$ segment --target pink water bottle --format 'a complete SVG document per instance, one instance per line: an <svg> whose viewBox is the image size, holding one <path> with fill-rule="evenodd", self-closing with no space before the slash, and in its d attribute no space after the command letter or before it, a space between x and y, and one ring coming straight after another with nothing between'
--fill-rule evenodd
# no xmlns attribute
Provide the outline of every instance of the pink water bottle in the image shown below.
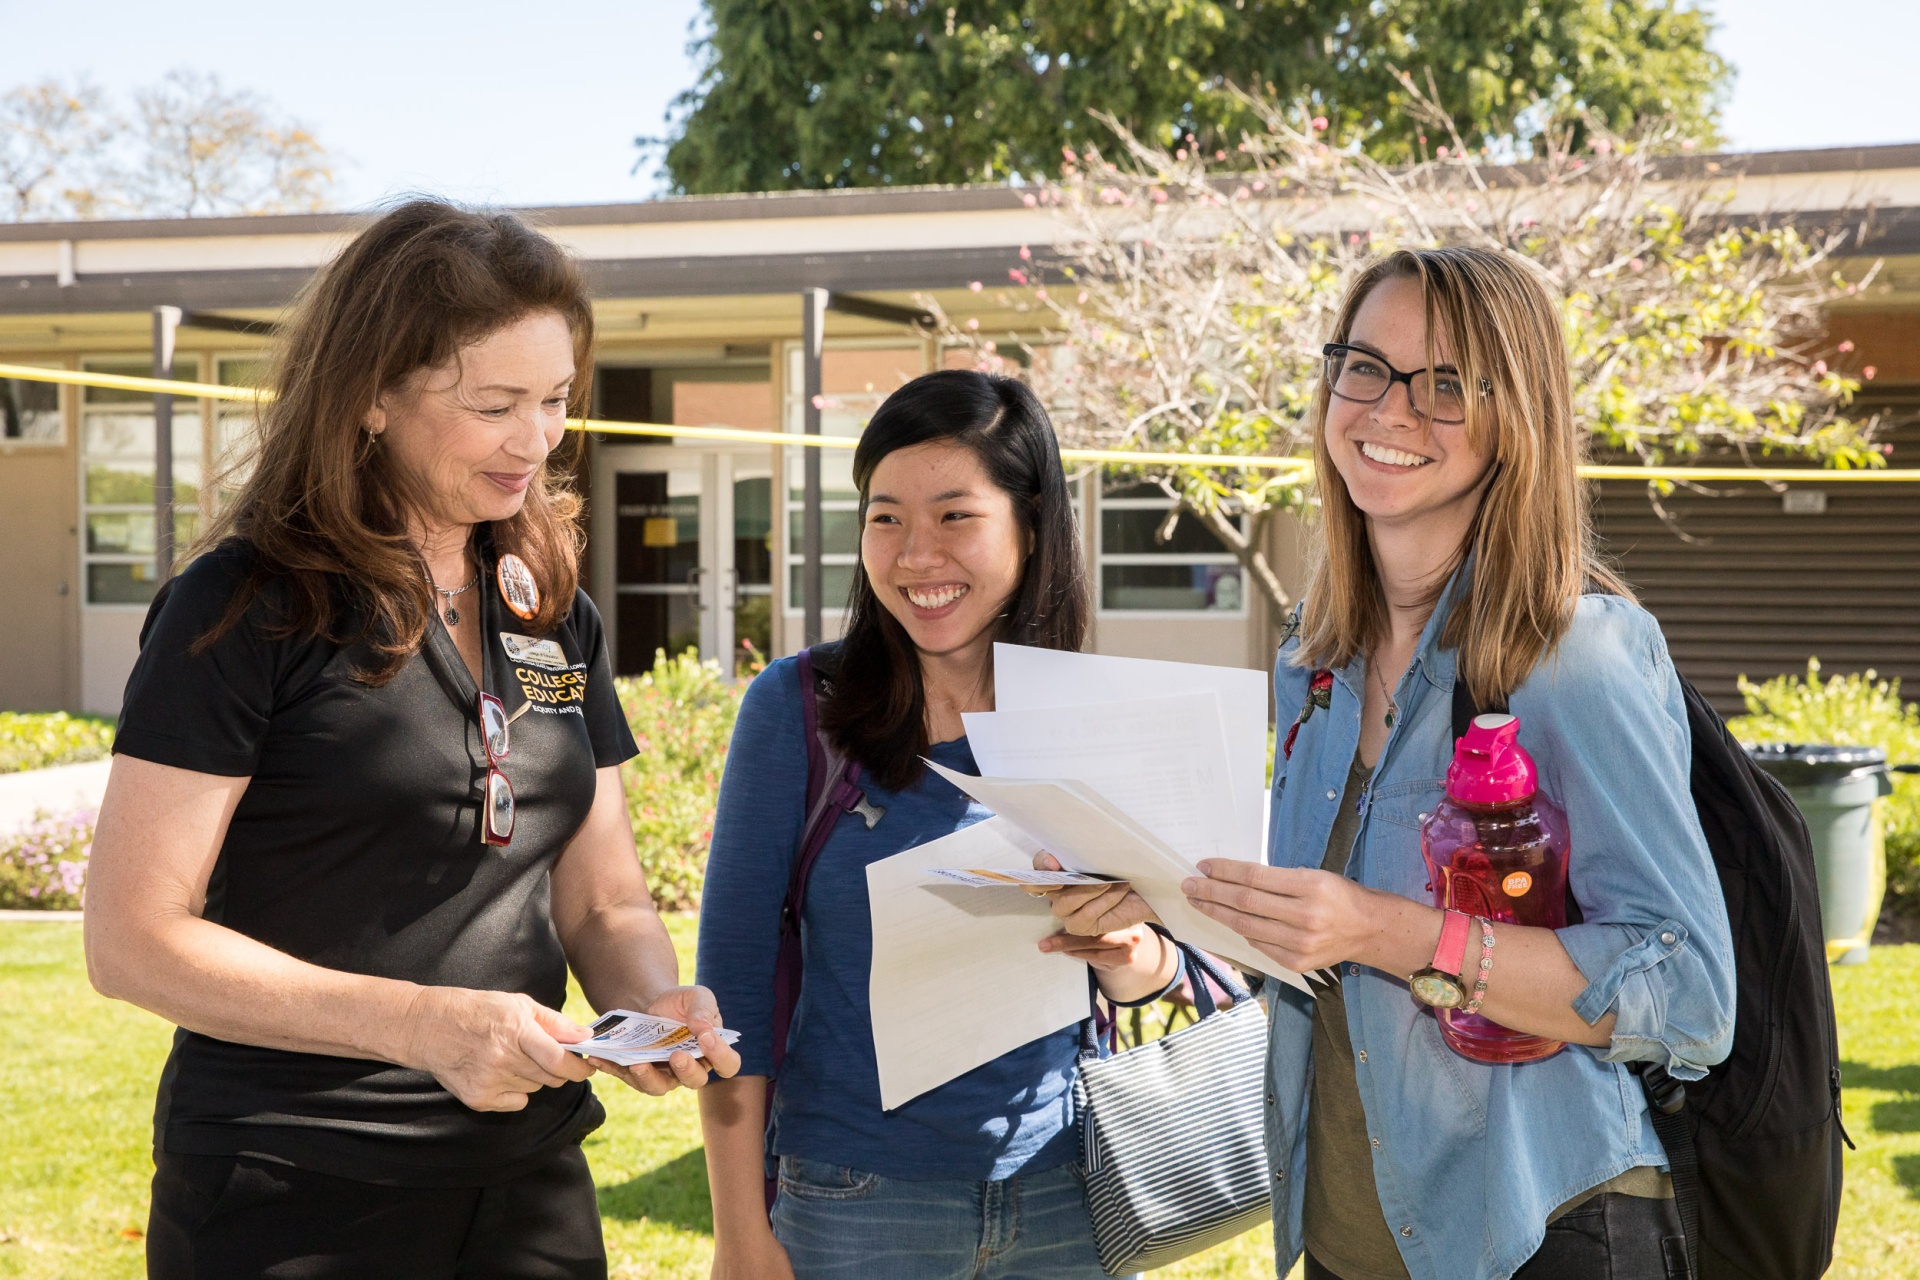
<svg viewBox="0 0 1920 1280"><path fill-rule="evenodd" d="M1518 719L1505 713L1477 716L1466 734L1458 740L1447 776L1445 796L1422 824L1422 847L1436 906L1492 920L1497 941L1501 924L1557 928L1565 926L1570 843L1565 813L1538 789L1535 762L1517 742ZM1491 1063L1522 1063L1546 1059L1564 1048L1563 1042L1511 1030L1475 1013L1435 1008L1446 1043L1466 1058ZM1526 981L1525 973L1494 968L1490 984ZM1469 983L1477 968L1477 958L1468 965Z"/></svg>

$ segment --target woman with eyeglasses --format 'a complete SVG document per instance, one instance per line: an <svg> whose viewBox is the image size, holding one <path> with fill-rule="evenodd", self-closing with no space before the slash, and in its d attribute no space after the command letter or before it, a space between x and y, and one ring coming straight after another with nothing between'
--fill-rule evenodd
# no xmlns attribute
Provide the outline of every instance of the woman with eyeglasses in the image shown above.
<svg viewBox="0 0 1920 1280"><path fill-rule="evenodd" d="M1667 1163L1633 1067L1659 1066L1676 1080L1698 1079L1731 1049L1735 981L1727 910L1689 790L1690 738L1680 685L1659 628L1592 547L1558 303L1535 268L1512 256L1465 248L1397 252L1370 265L1350 288L1330 344L1312 418L1324 544L1302 606L1285 630L1274 677L1279 720L1267 865L1211 859L1184 888L1196 905L1311 982L1314 996L1272 983L1268 1143L1280 1274L1304 1253L1307 1280L1660 1280L1685 1273L1686 1256ZM1436 908L1419 829L1441 798L1454 748L1454 696L1463 683L1477 708L1509 707L1545 791L1570 820L1572 923L1558 929L1511 922L1514 910L1477 898L1476 916ZM1463 1008L1533 1040L1529 1061L1475 1061L1448 1048L1433 1010ZM1108 930L1144 917L1145 905L1112 889L1059 903L1075 931ZM1495 896L1534 893L1529 876L1506 877Z"/></svg>
<svg viewBox="0 0 1920 1280"><path fill-rule="evenodd" d="M155 597L128 687L88 874L86 946L94 986L179 1025L157 1099L148 1270L155 1277L605 1277L607 1266L582 1139L605 1120L586 1078L598 1071L653 1095L737 1069L711 994L679 983L675 955L638 866L618 766L636 751L613 689L601 620L577 585L578 503L549 461L591 368L592 311L581 273L557 246L511 217L416 200L381 216L315 277L286 327L251 469L194 562ZM566 1050L589 1033L561 1013L570 969L595 1008L642 1010L694 1026L700 1053L625 1069Z"/></svg>

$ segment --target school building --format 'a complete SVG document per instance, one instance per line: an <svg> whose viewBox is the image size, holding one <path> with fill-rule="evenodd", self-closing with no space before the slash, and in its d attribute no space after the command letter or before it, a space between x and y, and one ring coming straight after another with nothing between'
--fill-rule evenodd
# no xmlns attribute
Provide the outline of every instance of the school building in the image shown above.
<svg viewBox="0 0 1920 1280"><path fill-rule="evenodd" d="M1060 232L1052 215L1006 186L754 194L522 211L582 259L597 297L596 418L799 432L811 403L809 343L817 340L820 429L850 436L892 388L944 359L911 318L921 293L991 332L1026 328L1031 320L994 297L1027 246L1040 253ZM1798 669L1814 654L1833 672L1874 667L1920 693L1920 485L1728 485L1666 499L1683 537L1661 521L1636 482L1593 486L1607 543L1664 626L1681 668L1730 710L1736 673L1760 678ZM156 581L155 404L148 394L0 379L0 591L9 619L0 632L0 709L116 712ZM242 386L258 378L269 330L303 283L370 219L362 213L241 218L0 225L0 362L147 375L154 369L156 310L176 329L173 377ZM590 505L586 585L607 620L617 671L643 671L659 648L728 656L744 638L771 654L794 652L804 636L801 448L594 435L585 442L578 475ZM1091 645L1098 652L1267 667L1273 632L1233 557L1191 519L1160 541L1169 503L1160 493L1113 486L1091 470L1074 481L1096 607ZM1867 404L1895 417L1893 466L1920 463L1920 145L1744 155L1741 205L1808 213L1873 206L1876 287L1833 312L1831 333L1877 370ZM245 403L177 398L171 413L177 544L186 547L217 494L208 485L253 412ZM849 451L821 450L822 598L830 635L855 562L857 530ZM1271 554L1290 590L1304 581L1303 530L1277 520Z"/></svg>

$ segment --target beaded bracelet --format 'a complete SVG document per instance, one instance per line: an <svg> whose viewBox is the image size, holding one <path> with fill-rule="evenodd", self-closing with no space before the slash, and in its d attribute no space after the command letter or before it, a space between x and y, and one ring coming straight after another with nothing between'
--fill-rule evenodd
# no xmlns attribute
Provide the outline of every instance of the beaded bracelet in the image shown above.
<svg viewBox="0 0 1920 1280"><path fill-rule="evenodd" d="M1470 1000L1461 1012L1468 1015L1478 1014L1487 989L1489 975L1493 964L1493 953L1495 942L1490 920L1485 917L1475 917L1481 931L1481 954Z"/></svg>

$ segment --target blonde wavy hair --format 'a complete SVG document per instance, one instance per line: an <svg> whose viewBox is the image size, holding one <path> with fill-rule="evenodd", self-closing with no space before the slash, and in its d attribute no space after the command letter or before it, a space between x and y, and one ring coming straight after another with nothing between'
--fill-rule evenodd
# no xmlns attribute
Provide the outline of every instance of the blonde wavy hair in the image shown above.
<svg viewBox="0 0 1920 1280"><path fill-rule="evenodd" d="M1445 334L1464 386L1490 386L1488 395L1467 397L1466 435L1476 450L1491 446L1491 473L1472 525L1433 592L1435 604L1446 580L1471 556L1474 576L1441 630L1440 643L1457 651L1459 672L1481 706L1505 700L1565 634L1580 594L1590 588L1632 598L1632 592L1596 550L1586 497L1577 473L1586 443L1573 418L1561 312L1550 283L1537 267L1515 256L1465 246L1397 251L1369 265L1350 286L1330 341L1347 342L1356 313L1373 288L1390 279L1411 279L1420 283L1425 305L1429 368L1435 363L1436 338ZM1316 668L1342 667L1387 637L1388 611L1362 514L1354 504L1325 444L1330 390L1324 378L1314 397L1310 418L1324 537L1306 598L1296 664Z"/></svg>

